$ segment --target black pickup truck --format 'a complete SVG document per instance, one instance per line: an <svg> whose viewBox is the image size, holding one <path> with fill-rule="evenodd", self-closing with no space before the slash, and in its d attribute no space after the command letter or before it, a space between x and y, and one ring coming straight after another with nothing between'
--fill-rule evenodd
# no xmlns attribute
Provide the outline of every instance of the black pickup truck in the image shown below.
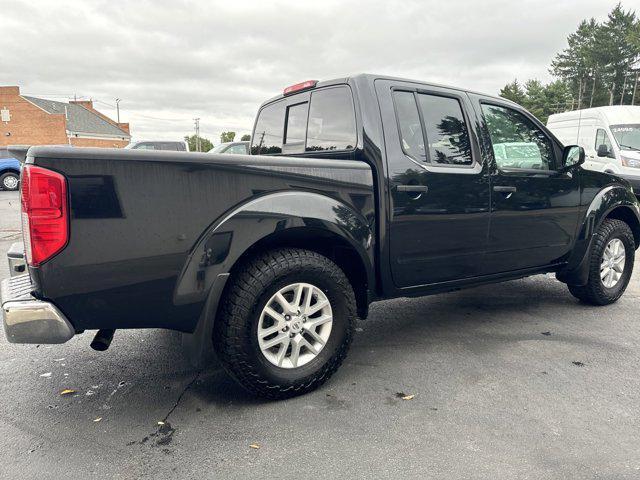
<svg viewBox="0 0 640 480"><path fill-rule="evenodd" d="M21 200L27 272L2 282L2 306L7 339L17 343L61 343L88 329L100 329L93 345L106 349L115 329L164 328L184 332L185 343L196 357L212 344L227 371L252 393L271 398L282 398L310 391L328 379L346 357L357 317L366 318L370 302L401 296L420 296L553 271L578 300L596 305L611 304L621 296L629 281L640 236L640 209L629 183L615 176L581 169L585 154L578 146L563 147L539 121L521 107L504 99L421 82L373 75L362 75L323 82L309 81L290 87L260 107L252 135L251 156L103 149L34 147L29 149L22 172Z"/></svg>

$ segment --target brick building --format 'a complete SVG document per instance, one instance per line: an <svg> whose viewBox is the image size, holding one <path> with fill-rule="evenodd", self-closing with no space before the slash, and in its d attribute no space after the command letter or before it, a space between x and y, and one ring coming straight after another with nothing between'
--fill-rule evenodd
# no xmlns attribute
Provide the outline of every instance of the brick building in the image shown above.
<svg viewBox="0 0 640 480"><path fill-rule="evenodd" d="M131 138L128 123L118 123L93 108L93 101L79 100L81 101L60 102L21 95L18 86L0 86L0 147L20 144L25 145L66 144L85 147L123 147L129 143Z"/></svg>

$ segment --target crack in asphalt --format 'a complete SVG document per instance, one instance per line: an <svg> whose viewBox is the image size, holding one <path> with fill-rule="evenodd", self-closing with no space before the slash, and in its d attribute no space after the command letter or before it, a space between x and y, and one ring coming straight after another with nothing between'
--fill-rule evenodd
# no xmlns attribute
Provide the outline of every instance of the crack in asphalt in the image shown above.
<svg viewBox="0 0 640 480"><path fill-rule="evenodd" d="M178 397L176 401L164 418L163 423L167 421L169 417L179 405L183 397L186 393L198 379L202 371L198 371L194 377L185 387Z"/></svg>
<svg viewBox="0 0 640 480"><path fill-rule="evenodd" d="M198 379L202 371L198 371L194 377L184 388L172 406L164 417L163 420L158 422L155 432L146 436L140 441L134 441L127 443L127 446L131 446L136 444L143 445L148 443L152 439L156 439L152 445L155 447L167 447L173 440L173 436L176 430L168 420L171 415L181 403L182 399L186 393ZM161 450L166 454L172 453L170 449L164 448Z"/></svg>

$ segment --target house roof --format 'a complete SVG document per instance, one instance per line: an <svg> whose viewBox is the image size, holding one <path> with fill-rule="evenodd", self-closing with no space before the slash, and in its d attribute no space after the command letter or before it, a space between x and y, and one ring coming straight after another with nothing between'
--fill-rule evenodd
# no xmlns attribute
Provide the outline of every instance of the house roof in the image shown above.
<svg viewBox="0 0 640 480"><path fill-rule="evenodd" d="M61 102L28 96L21 96L50 114L65 114L66 108L67 122L67 128L70 132L77 133L124 137L130 137L129 133L119 128L115 125L107 121L99 115L84 107L78 104Z"/></svg>

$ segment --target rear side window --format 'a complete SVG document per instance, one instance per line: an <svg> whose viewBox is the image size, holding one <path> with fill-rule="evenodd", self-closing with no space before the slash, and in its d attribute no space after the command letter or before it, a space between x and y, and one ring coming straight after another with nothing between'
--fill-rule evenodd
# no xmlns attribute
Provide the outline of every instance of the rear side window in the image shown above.
<svg viewBox="0 0 640 480"><path fill-rule="evenodd" d="M432 163L452 165L472 165L472 160L470 138L460 103L457 99L448 97L423 94L418 94L417 98L423 118L428 145L429 158Z"/></svg>
<svg viewBox="0 0 640 480"><path fill-rule="evenodd" d="M357 138L356 134L355 117L352 98L349 88L345 87L337 87L313 92L311 96L311 104L309 114L307 134L306 151L349 150L355 148Z"/></svg>
<svg viewBox="0 0 640 480"><path fill-rule="evenodd" d="M423 133L416 102L412 92L400 91L395 91L394 98L400 135L403 151L408 155L417 160L426 161L426 157Z"/></svg>
<svg viewBox="0 0 640 480"><path fill-rule="evenodd" d="M287 99L266 106L259 112L251 147L251 154L281 154L285 145L285 153L301 153L305 151L341 151L354 149L357 141L355 114L351 92L347 86L339 86L313 91L309 101L286 106Z"/></svg>
<svg viewBox="0 0 640 480"><path fill-rule="evenodd" d="M405 91L394 91L394 100L402 148L405 153L417 160L442 165L470 166L473 162L470 137L460 102L456 98Z"/></svg>

